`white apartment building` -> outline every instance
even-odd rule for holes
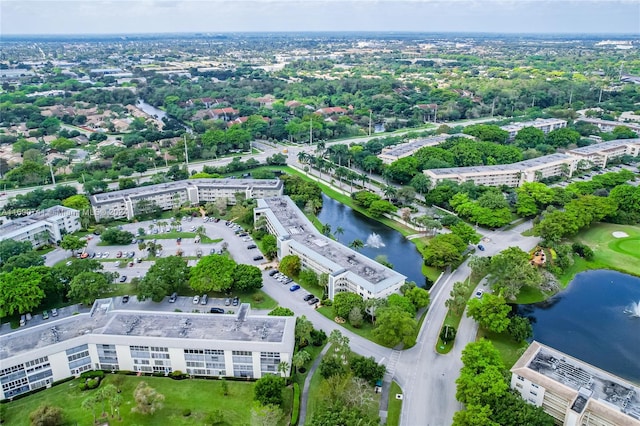
[[[640,133],[640,124],[615,121],[598,119],[594,118],[581,117],[576,119],[576,121],[579,121],[592,124],[596,126],[603,132],[609,132],[613,131],[616,127],[623,126],[628,128],[637,133]]]
[[[302,267],[310,269],[319,274],[327,273],[329,277],[328,288],[328,296],[331,300],[339,292],[352,292],[360,295],[364,299],[385,297],[398,291],[405,282],[406,277],[323,235],[312,224],[288,196],[258,199],[258,205],[254,210],[254,219],[265,218],[268,231],[277,237],[278,245],[278,258],[294,254],[300,258]]]
[[[45,323],[8,332],[0,336],[0,399],[9,399],[27,391],[50,386],[53,382],[91,370],[124,370],[148,373],[157,372],[167,373],[178,370],[196,376],[261,378],[264,374],[278,374],[278,363],[283,362],[291,363],[295,340],[295,317],[251,316],[249,304],[242,304],[235,315],[220,315],[204,313],[156,312],[141,310],[143,305],[133,300],[124,305],[118,298],[96,300],[90,312],[50,319]]]
[[[588,162],[590,167],[606,167],[609,160],[615,158],[627,155],[635,157],[640,156],[640,137],[633,139],[621,139],[603,142],[575,149],[566,152],[576,157],[580,160]]]
[[[118,219],[122,218],[131,219],[135,216],[137,206],[140,201],[144,200],[156,203],[163,210],[168,210],[184,204],[194,205],[215,201],[222,198],[226,199],[228,204],[236,204],[236,193],[241,193],[247,198],[258,198],[282,195],[283,191],[283,182],[278,179],[228,179],[191,179],[97,194],[90,197],[94,216],[97,222],[106,219]]]
[[[541,408],[555,419],[556,424],[567,426],[640,426],[640,390],[637,386],[607,372],[554,349],[534,341],[511,369],[511,388],[519,392],[526,401]]]
[[[377,156],[382,160],[384,164],[390,164],[399,159],[410,156],[422,148],[432,146],[436,146],[446,141],[447,139],[455,137],[463,137],[471,139],[476,139],[469,135],[459,133],[454,135],[444,134],[431,136],[396,145],[383,148],[381,153]]]
[[[545,135],[554,130],[566,127],[568,121],[559,119],[551,118],[546,119],[538,119],[531,121],[522,122],[509,124],[510,125],[501,126],[500,128],[510,133],[508,140],[513,141],[520,130],[526,127],[533,127],[542,131]]]
[[[36,212],[28,216],[16,219],[8,222],[0,226],[0,241],[10,239],[21,242],[29,241],[35,249],[47,243],[55,244],[61,241],[64,234],[69,234],[78,231],[81,227],[79,219],[80,211],[62,206],[55,206],[44,210]]]
[[[532,182],[547,178],[564,174],[571,176],[576,169],[579,159],[572,155],[556,153],[511,164],[483,166],[477,166],[454,168],[428,169],[422,172],[430,179],[433,186],[445,180],[450,180],[459,183],[473,181],[476,185],[517,187],[526,182]]]

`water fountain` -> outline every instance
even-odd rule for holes
[[[371,233],[368,237],[366,241],[366,246],[373,248],[380,248],[385,247],[385,245],[381,238],[379,234],[373,233]]]
[[[629,308],[625,309],[625,311],[624,312],[629,314],[633,317],[637,317],[640,318],[640,301],[636,303],[632,303]]]

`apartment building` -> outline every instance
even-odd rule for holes
[[[2,387],[0,399],[9,399],[28,391],[49,386],[54,382],[90,370],[127,370],[147,373],[158,372],[169,373],[176,370],[198,376],[259,378],[266,374],[284,374],[277,371],[279,362],[291,363],[295,340],[295,318],[251,315],[249,304],[242,304],[235,315],[219,315],[206,313],[154,312],[142,310],[143,305],[133,300],[124,305],[118,298],[96,300],[90,312],[47,320],[46,323],[9,332],[0,336],[0,383]]]
[[[530,403],[539,407],[554,418],[557,425],[569,426],[640,426],[640,390],[637,386],[607,372],[538,342],[534,341],[511,369],[511,388],[520,393],[523,398]]]
[[[16,219],[8,222],[0,226],[0,241],[9,239],[22,242],[29,241],[35,249],[46,244],[55,244],[61,241],[64,234],[69,234],[79,230],[81,227],[79,219],[81,212],[77,210],[61,206],[55,206],[44,210],[36,212],[28,216]]]
[[[585,161],[589,163],[588,168],[593,167],[606,167],[609,160],[626,155],[635,157],[640,156],[640,137],[633,139],[621,139],[604,142],[570,150],[567,153],[578,158],[579,161]]]
[[[578,159],[572,155],[557,153],[510,164],[453,168],[431,169],[424,170],[423,173],[430,179],[433,186],[445,180],[450,180],[459,183],[473,181],[476,185],[517,187],[526,182],[532,182],[551,177],[564,175],[571,176],[577,167]]]
[[[445,134],[431,136],[410,141],[406,143],[396,145],[383,148],[382,152],[377,156],[382,160],[384,164],[390,164],[399,159],[410,156],[422,148],[432,146],[436,146],[444,142],[448,139],[454,137],[463,137],[471,139],[475,139],[473,136],[460,133],[451,135]]]
[[[406,277],[331,239],[321,234],[292,201],[286,196],[258,199],[258,205],[254,210],[254,218],[257,222],[261,217],[265,217],[267,230],[276,237],[278,242],[278,258],[294,254],[300,258],[302,267],[310,269],[319,274],[327,273],[329,278],[328,287],[328,296],[331,300],[339,292],[350,292],[358,294],[365,299],[384,297],[397,292],[405,282]]]
[[[575,120],[595,125],[603,132],[609,132],[613,131],[616,127],[623,126],[628,128],[637,133],[640,133],[640,124],[636,123],[631,123],[616,121],[597,119],[596,118],[580,117]]]
[[[158,205],[162,211],[186,204],[193,205],[224,199],[230,204],[236,204],[236,194],[241,193],[247,198],[258,198],[282,195],[283,191],[283,182],[278,179],[190,179],[185,180],[104,193],[96,194],[90,197],[93,213],[96,221],[125,218],[132,219],[135,215],[140,202],[144,200]]]
[[[526,127],[533,127],[542,131],[545,135],[550,132],[567,126],[567,121],[559,119],[551,118],[546,119],[538,119],[531,121],[522,122],[509,124],[510,125],[501,126],[501,130],[502,129],[509,132],[509,136],[508,140],[513,141],[520,130]]]

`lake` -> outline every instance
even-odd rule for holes
[[[531,318],[533,322],[534,339],[538,341],[628,380],[640,384],[640,325],[639,308],[636,304],[640,303],[640,278],[608,270],[598,270],[579,273],[566,289],[547,301],[530,305],[521,305],[517,307],[520,314]]]
[[[385,255],[394,266],[394,270],[406,276],[409,281],[413,281],[421,287],[426,286],[426,279],[422,273],[423,259],[413,243],[408,240],[399,232],[365,216],[355,211],[349,207],[323,194],[323,208],[317,216],[321,223],[331,225],[333,235],[338,227],[344,228],[344,233],[335,237],[344,245],[349,245],[354,239],[361,239],[366,245],[359,252],[372,259],[379,255]]]

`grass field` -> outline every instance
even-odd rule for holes
[[[391,385],[388,398],[388,410],[386,426],[398,426],[400,423],[400,419],[402,403],[402,400],[396,399],[396,394],[402,394],[402,391],[399,385],[394,381]]]
[[[477,339],[485,338],[491,341],[496,349],[499,351],[506,369],[510,369],[522,354],[522,352],[529,344],[525,342],[517,343],[506,332],[502,333],[493,333],[480,328],[478,332]]]
[[[596,269],[611,269],[635,275],[640,277],[640,227],[636,226],[599,223],[573,237],[571,241],[586,244],[594,251],[594,258],[588,261],[577,257],[574,263],[560,278],[561,283],[565,286],[571,281],[576,274],[585,270]],[[613,237],[612,232],[625,232],[629,237],[619,238]]]
[[[251,413],[250,406],[253,399],[254,382],[245,382],[227,381],[229,392],[228,396],[223,395],[221,382],[216,380],[203,380],[199,379],[178,381],[167,378],[149,377],[121,376],[124,381],[120,387],[123,400],[119,410],[123,420],[108,418],[110,424],[133,425],[156,425],[160,424],[181,425],[207,424],[206,417],[220,409],[223,414],[223,425],[251,424]],[[82,401],[99,390],[83,391],[78,390],[78,381],[74,380],[7,404],[6,424],[17,426],[30,426],[28,414],[43,404],[50,404],[63,409],[66,424],[91,425],[93,420],[92,413],[81,408]],[[144,381],[149,385],[165,396],[164,407],[155,413],[147,416],[130,412],[134,405],[133,392],[140,381]],[[292,388],[286,388],[284,392],[286,420],[280,424],[284,425],[288,423],[291,408]],[[100,387],[112,382],[117,375],[107,375]],[[101,407],[96,407],[96,415],[100,417]],[[190,416],[183,416],[185,410],[191,410]]]
[[[444,325],[449,325],[453,327],[457,330],[463,314],[465,313],[463,312],[459,314],[449,309],[441,327],[441,330]],[[438,353],[445,354],[449,353],[455,344],[455,340],[445,343],[438,337],[435,348]],[[466,295],[467,300],[470,298],[473,291],[480,281],[481,277],[476,277],[472,275],[470,278],[470,283],[468,286],[468,291]]]

